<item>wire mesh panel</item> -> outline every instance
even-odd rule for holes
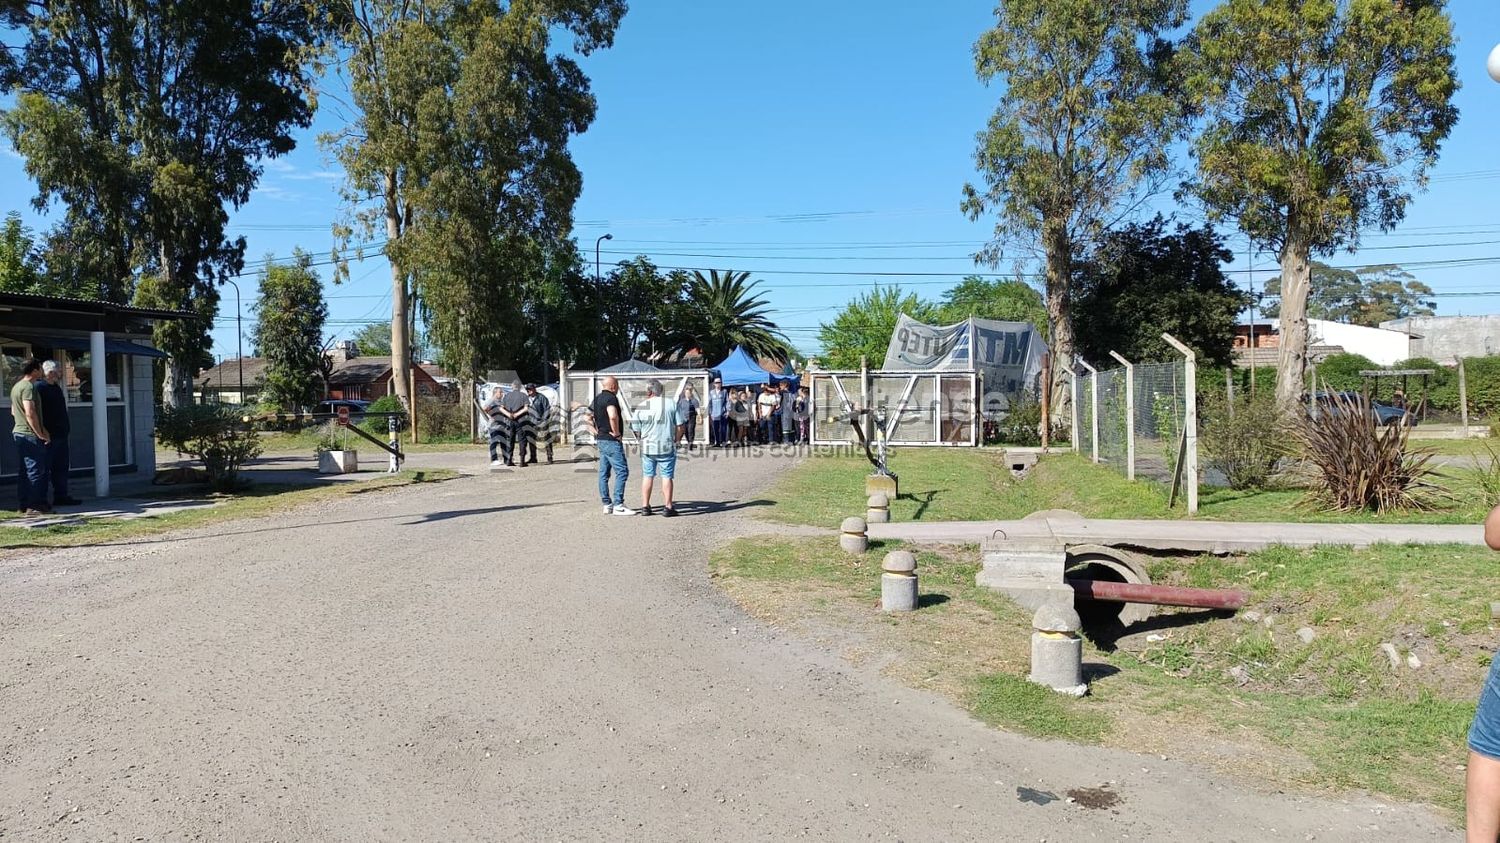
[[[811,376],[811,393],[813,404],[811,411],[811,436],[814,444],[835,444],[856,443],[858,439],[850,424],[844,418],[851,408],[844,405],[846,397],[853,407],[861,401],[861,394],[858,374],[820,374]]]
[[[1093,396],[1094,375],[1088,374],[1077,378],[1077,388],[1075,396],[1077,410],[1078,428],[1074,435],[1075,440],[1078,444],[1078,452],[1091,459],[1094,457]]]
[[[1169,483],[1175,470],[1183,434],[1186,403],[1185,366],[1181,360],[1161,363],[1135,364],[1136,442],[1138,476]]]
[[[850,410],[860,408],[866,398],[878,421],[890,422],[899,411],[899,423],[894,425],[890,444],[903,446],[976,445],[977,420],[973,411],[977,377],[974,372],[907,372],[873,371],[868,374],[868,393],[861,390],[860,372],[818,372],[809,376],[812,399],[812,439],[815,444],[858,444],[859,440],[846,418]]]
[[[1128,475],[1128,463],[1126,369],[1121,368],[1100,372],[1095,376],[1098,385],[1099,443],[1099,461],[1124,475]]]

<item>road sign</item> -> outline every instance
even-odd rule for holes
[[[346,405],[342,405],[337,408],[338,416],[337,421],[340,426],[349,426],[350,420],[350,407]]]

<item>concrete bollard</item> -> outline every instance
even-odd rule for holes
[[[916,559],[912,551],[898,550],[886,554],[883,562],[881,607],[883,611],[914,611],[918,606],[918,579],[916,573]]]
[[[1033,620],[1032,652],[1030,680],[1059,692],[1075,696],[1082,696],[1088,691],[1082,676],[1082,641],[1078,633],[1081,626],[1080,618],[1074,608],[1067,604],[1047,604],[1038,609]]]
[[[858,517],[850,517],[843,520],[841,525],[840,546],[845,551],[854,554],[863,554],[868,548],[868,541],[866,533],[867,526],[865,520]]]
[[[889,500],[884,493],[876,493],[868,497],[866,521],[870,523],[886,523],[890,522]]]

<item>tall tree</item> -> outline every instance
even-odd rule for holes
[[[739,345],[755,359],[767,358],[786,362],[789,354],[789,340],[767,315],[770,305],[755,291],[760,282],[749,282],[749,272],[728,271],[721,273],[711,269],[709,276],[695,270],[687,287],[687,297],[676,317],[673,338],[667,350],[686,353],[696,347],[710,363],[722,360]]]
[[[44,276],[31,232],[23,224],[19,213],[10,211],[0,225],[0,291],[30,293],[48,292],[44,287]]]
[[[1397,265],[1378,265],[1349,269],[1333,267],[1313,259],[1311,266],[1305,317],[1375,327],[1386,321],[1412,316],[1433,315],[1436,303],[1431,288]],[[1267,280],[1266,295],[1273,298],[1262,310],[1268,318],[1280,318],[1281,278]]]
[[[170,407],[190,400],[191,376],[206,358],[220,279],[237,273],[243,265],[244,239],[226,237],[227,210],[245,204],[262,171],[258,161],[293,149],[292,131],[309,125],[312,115],[310,58],[317,47],[321,17],[304,0],[135,2],[60,0],[0,5],[4,25],[20,35],[20,59],[0,68],[0,88],[17,88],[14,107],[3,113],[3,126],[39,188],[38,209],[57,199],[67,207],[63,225],[73,239],[96,238],[95,246],[79,253],[98,285],[83,294],[120,302],[133,295],[141,304],[187,310],[194,318],[158,322],[154,340],[170,354],[162,398]]]
[[[1018,279],[989,279],[979,276],[968,276],[946,292],[936,308],[935,321],[946,324],[952,324],[971,317],[994,320],[1028,322],[1035,326],[1043,337],[1047,332],[1047,309],[1041,295],[1026,283]]]
[[[1075,315],[1079,329],[1079,354],[1096,365],[1108,364],[1111,349],[1134,361],[1181,359],[1161,337],[1162,332],[1170,333],[1196,351],[1201,361],[1214,366],[1231,363],[1234,325],[1240,312],[1249,304],[1249,297],[1226,276],[1222,265],[1234,257],[1211,227],[1192,228],[1180,224],[1170,231],[1167,221],[1158,215],[1152,222],[1129,225],[1110,233],[1076,269]]]
[[[252,333],[252,340],[256,355],[266,358],[265,399],[287,410],[304,408],[318,401],[323,382],[320,372],[323,355],[322,336],[328,312],[319,277],[313,269],[310,255],[298,249],[289,263],[268,261],[259,281],[259,297],[254,307],[257,321]]]
[[[688,280],[686,273],[678,272],[662,273],[650,259],[643,255],[628,261],[621,261],[601,282],[601,315],[604,323],[601,327],[610,340],[609,345],[615,362],[622,358],[645,357],[665,349],[675,320],[684,301]]]
[[[567,150],[567,141],[591,123],[596,107],[585,75],[571,56],[552,52],[553,38],[571,35],[571,51],[582,56],[610,45],[625,8],[624,0],[548,0],[544,2],[353,0],[345,35],[351,93],[360,117],[348,129],[326,139],[346,171],[352,219],[338,230],[347,242],[359,230],[371,241],[379,228],[392,273],[392,362],[398,395],[407,401],[413,292],[418,293],[444,363],[458,374],[474,378],[485,363],[502,362],[519,350],[522,327],[519,289],[522,273],[538,271],[538,251],[565,238],[582,179]]]
[[[389,356],[391,352],[391,324],[387,321],[367,323],[362,326],[350,336],[360,356]],[[424,359],[428,354],[425,340],[419,328],[411,339],[414,359]]]
[[[1303,393],[1308,341],[1307,314],[1313,255],[1357,246],[1361,229],[1389,230],[1403,218],[1413,183],[1420,183],[1457,119],[1452,25],[1441,0],[1227,0],[1200,20],[1192,36],[1189,89],[1208,119],[1194,146],[1198,174],[1192,188],[1215,218],[1233,218],[1252,239],[1278,249],[1282,283],[1277,398],[1288,407]]]
[[[1073,262],[1102,232],[1132,196],[1168,167],[1167,148],[1182,126],[1183,110],[1168,88],[1171,47],[1162,35],[1185,21],[1186,0],[1002,0],[996,10],[996,26],[981,36],[974,49],[977,74],[985,84],[998,80],[1006,85],[997,108],[979,139],[975,158],[984,186],[965,185],[962,208],[974,220],[987,213],[998,214],[994,241],[976,257],[982,262],[998,266],[1008,243],[1038,250],[1045,256],[1045,293],[1051,330],[1054,390],[1059,409],[1069,398],[1061,383],[1075,350],[1070,284]]]
[[[829,322],[821,323],[818,335],[822,350],[820,362],[827,369],[858,369],[862,356],[871,367],[878,367],[884,359],[899,318],[903,314],[919,321],[935,322],[936,312],[932,305],[920,299],[915,293],[903,292],[899,286],[875,287],[852,300]]]

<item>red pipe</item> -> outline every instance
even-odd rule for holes
[[[1230,589],[1207,589],[1115,582],[1114,581],[1070,579],[1066,582],[1074,589],[1076,597],[1101,601],[1135,603],[1216,609],[1240,609],[1250,596],[1245,591]]]

